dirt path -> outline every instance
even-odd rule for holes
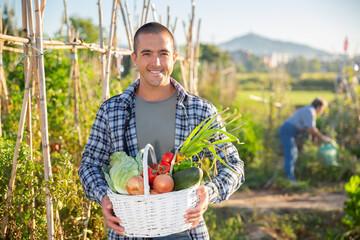
[[[344,203],[347,199],[346,193],[344,192],[337,193],[331,192],[327,192],[313,193],[309,192],[289,194],[276,192],[271,190],[264,190],[260,191],[256,191],[238,192],[232,195],[230,199],[219,204],[211,205],[217,208],[228,207],[233,211],[235,207],[238,212],[247,212],[260,211],[266,214],[272,212],[276,212],[277,210],[284,209],[296,212],[300,209],[327,211],[343,211]],[[282,238],[281,231],[277,231],[270,227],[255,223],[249,223],[244,225],[245,233],[249,239],[254,240],[272,239],[275,240],[286,240],[289,238]],[[315,239],[311,237],[308,238],[303,236],[303,239]]]
[[[219,207],[233,207],[249,209],[254,209],[271,210],[284,208],[289,209],[316,209],[328,211],[335,210],[342,210],[344,205],[343,205],[347,198],[345,193],[316,193],[318,194],[311,193],[283,194],[272,191],[249,191],[247,192],[242,192],[233,194],[230,199],[214,206]]]

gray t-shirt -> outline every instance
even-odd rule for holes
[[[299,109],[290,117],[285,121],[288,122],[292,124],[300,131],[304,131],[308,128],[315,128],[316,126],[316,113],[315,109],[312,105],[308,105]]]
[[[173,95],[167,99],[160,101],[151,102],[143,99],[136,95],[135,100],[135,112],[136,128],[136,132],[138,143],[138,149],[143,149],[149,142],[154,148],[155,152],[158,162],[160,161],[163,154],[170,151],[174,149],[175,145],[175,121],[177,97],[176,90]]]

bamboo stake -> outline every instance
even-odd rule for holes
[[[102,15],[101,4],[101,0],[98,0],[98,4],[99,20],[99,30],[100,44],[100,48],[104,50],[103,28],[102,30]],[[101,80],[102,86],[104,85],[105,73],[105,67],[104,63],[105,57],[104,53],[100,52],[100,58],[101,76]]]
[[[54,224],[53,209],[52,198],[49,190],[48,183],[52,181],[50,154],[49,151],[48,125],[47,116],[46,89],[45,82],[44,59],[43,52],[43,36],[42,21],[40,13],[40,4],[39,0],[35,0],[35,9],[36,31],[36,45],[38,50],[38,54],[41,54],[38,58],[39,81],[40,95],[40,103],[42,119],[41,123],[42,129],[42,145],[43,149],[44,171],[46,196],[47,218],[47,229],[48,239],[54,239]]]
[[[108,46],[104,46],[103,48],[96,44],[92,43],[89,44],[82,41],[82,40],[75,39],[71,42],[64,42],[53,40],[43,40],[43,45],[45,49],[71,49],[75,47],[78,49],[88,49],[92,51],[96,51],[102,53],[106,53],[107,51]],[[0,40],[6,40],[15,44],[23,46],[24,43],[30,44],[30,40],[26,38],[16,37],[4,34],[0,34]],[[131,50],[119,48],[120,47],[114,48],[112,46],[111,50],[113,54],[124,55],[131,55],[132,51]],[[15,50],[14,48],[6,47],[9,50],[14,49],[14,53],[15,52],[23,53],[23,51],[19,49]]]
[[[41,122],[42,120],[40,104],[40,99],[39,80],[38,61],[35,57],[30,60],[33,62],[33,91],[32,96],[36,95],[35,96],[38,104],[34,105],[34,109],[38,114],[39,119],[39,123]],[[34,46],[35,40],[35,27],[33,23],[34,16],[33,9],[33,2],[32,0],[28,0],[27,5],[27,14],[29,18],[28,25],[29,23],[30,37],[30,44]],[[32,53],[35,53],[32,55],[37,55],[37,50],[36,52],[34,48],[32,48]],[[43,125],[39,124],[40,134],[42,131],[42,126]]]
[[[0,139],[2,136],[2,124],[1,120],[2,116],[2,96],[1,98],[2,94],[2,84],[0,84]]]
[[[143,6],[141,20],[141,25],[140,25],[141,27],[144,23],[144,20],[146,8],[146,0],[143,1]]]
[[[112,17],[111,21],[109,37],[108,48],[107,59],[105,73],[105,77],[103,86],[102,91],[102,100],[103,102],[110,97],[109,88],[110,71],[111,61],[111,49],[114,33],[114,27],[116,23],[117,4],[118,2],[117,0],[113,0],[112,13]]]
[[[8,14],[8,18],[10,25],[11,28],[13,32],[13,35],[17,37],[18,35],[18,33],[14,23],[12,13],[10,9],[7,1],[5,1],[5,7]]]
[[[189,82],[190,88],[190,92],[196,95],[196,88],[194,80],[194,60],[193,62],[194,56],[194,49],[193,44],[192,44],[188,46],[190,46],[190,54],[189,59],[191,60],[187,63],[189,63],[189,74],[190,84]]]
[[[156,13],[155,5],[153,4],[152,3],[152,8],[153,18],[154,22],[157,22],[158,21]]]
[[[74,68],[73,59],[72,62],[70,70],[70,74],[68,84],[68,89],[67,96],[65,104],[65,109],[67,109],[69,104],[70,98],[71,89],[72,79],[74,75],[73,72],[74,72]],[[75,55],[71,53],[71,59],[75,57]],[[65,124],[67,119],[65,116],[64,120],[64,124]]]
[[[60,25],[59,35],[59,39],[62,39],[63,31],[63,26],[65,22],[65,16],[63,13],[62,17],[61,26]]]
[[[182,77],[182,83],[184,87],[184,88],[188,90],[189,89],[188,86],[187,76],[187,72],[185,68],[184,63],[183,61],[179,61],[181,71]]]
[[[42,0],[41,3],[40,12],[41,10],[41,20],[43,20],[44,11],[46,3],[46,0]]]
[[[151,1],[152,0],[148,0],[148,2],[146,8],[146,14],[145,15],[144,24],[147,23],[148,15],[150,7]]]
[[[66,0],[63,0],[64,6],[64,16],[66,21],[67,27],[67,31],[68,41],[71,42],[71,30],[70,25],[69,18],[67,13]]]
[[[166,23],[167,28],[169,28],[170,22],[170,8],[168,5],[167,10],[167,25]]]
[[[88,199],[87,204],[86,208],[87,206],[86,216],[86,220],[84,224],[83,238],[81,239],[86,240],[87,238],[87,233],[86,229],[87,230],[91,215],[91,200],[89,200]]]
[[[0,93],[2,93],[3,90],[4,92],[5,99],[4,104],[5,110],[8,114],[9,112],[9,99],[7,87],[4,70],[3,65],[3,49],[7,48],[4,45],[3,47],[3,42],[4,41],[0,40]],[[3,29],[2,22],[2,11],[0,6],[0,33],[2,33],[2,27]],[[1,94],[0,98],[1,98],[2,94]],[[1,109],[0,107],[0,111],[1,113]],[[1,108],[1,103],[0,106]],[[1,122],[0,124],[1,126]]]
[[[126,0],[125,3],[125,8],[127,17],[127,21],[129,25],[129,29],[131,38],[133,38],[134,34],[133,35],[133,30],[131,22],[130,15],[127,4]]]
[[[0,34],[0,39],[7,40],[10,42],[16,42],[21,44],[22,45],[24,43],[29,43],[30,40],[25,38],[18,37],[2,34]]]
[[[6,46],[2,46],[2,50],[4,50],[12,52],[19,53],[23,54],[25,52],[21,49],[15,48]]]
[[[28,56],[24,60],[24,75],[25,79],[29,78],[29,90],[27,95],[28,99],[26,118],[26,130],[28,134],[27,142],[30,149],[30,160],[33,161],[32,140],[32,135],[31,112],[31,83],[32,69],[33,65],[30,64],[30,60]],[[31,193],[32,199],[29,209],[30,215],[29,227],[30,231],[30,239],[35,239],[35,217],[34,219],[35,213],[35,205],[34,188],[32,188],[33,183],[32,178],[35,172],[31,171],[30,175],[31,177],[28,186],[31,190],[30,195]],[[27,5],[26,0],[22,0],[22,10],[23,32],[23,37],[28,37],[28,30],[27,28],[28,24]],[[29,56],[29,47],[26,45],[24,45],[24,54]],[[32,23],[28,25],[32,27]],[[28,19],[31,20],[33,19]],[[30,66],[31,65],[31,69]]]
[[[79,74],[78,67],[79,69],[78,62],[78,58],[77,51],[78,50],[74,49],[74,54],[75,58],[73,60],[74,69],[73,84],[74,104],[75,120],[75,125],[77,130],[78,138],[78,143],[80,147],[82,145],[82,141],[81,132],[79,121],[79,104],[78,100],[79,88],[79,80],[80,80],[79,76],[78,72]]]
[[[200,31],[201,19],[199,19],[198,23],[197,34],[196,45],[195,45],[193,61],[192,62],[193,68],[193,72],[194,90],[194,94],[198,95],[198,62],[199,56],[200,40],[199,42],[200,35]]]
[[[175,33],[175,31],[177,23],[178,18],[176,16],[172,30],[173,33]]]
[[[25,121],[27,106],[29,103],[29,99],[28,94],[29,96],[30,82],[30,70],[32,66],[31,65],[28,69],[29,72],[26,76],[25,85],[25,89],[22,107],[19,126],[18,133],[17,141],[16,142],[13,160],[11,173],[10,180],[7,192],[5,196],[6,202],[5,214],[3,218],[1,230],[2,234],[2,238],[6,238],[8,219],[12,200],[13,192],[15,187],[15,183],[16,173],[18,165],[18,157],[19,153],[20,145],[22,141]]]
[[[125,15],[122,5],[121,0],[118,0],[118,4],[120,5],[120,8],[124,24],[127,36],[129,47],[129,48],[132,52],[133,49],[131,37],[128,28],[126,21]]]

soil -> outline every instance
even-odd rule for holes
[[[223,202],[219,204],[213,205],[216,207],[233,207],[245,209],[260,209],[264,211],[278,209],[315,209],[327,211],[342,210],[347,197],[345,192],[337,193],[327,192],[317,193],[313,193],[309,192],[288,194],[286,193],[279,193],[275,191],[269,190],[263,190],[261,191],[257,191],[237,192],[232,195],[229,200]]]
[[[287,193],[283,193],[272,190],[262,190],[260,191],[253,191],[237,192],[232,195],[230,199],[219,204],[212,205],[213,207],[222,209],[223,212],[230,211],[235,212],[245,213],[257,211],[267,214],[266,213],[274,212],[286,209],[286,211],[295,212],[307,210],[314,213],[318,211],[332,212],[334,211],[343,212],[344,202],[348,199],[345,192],[317,192]],[[244,228],[246,231],[248,238],[252,240],[273,239],[286,240],[270,227],[265,227],[261,224],[251,223],[249,224],[245,224]],[[313,239],[311,238],[305,238],[303,239]]]

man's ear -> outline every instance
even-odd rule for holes
[[[131,55],[132,60],[135,66],[136,66],[136,54],[133,52]]]
[[[177,52],[174,52],[173,55],[173,62],[177,61],[176,60],[178,55]]]

